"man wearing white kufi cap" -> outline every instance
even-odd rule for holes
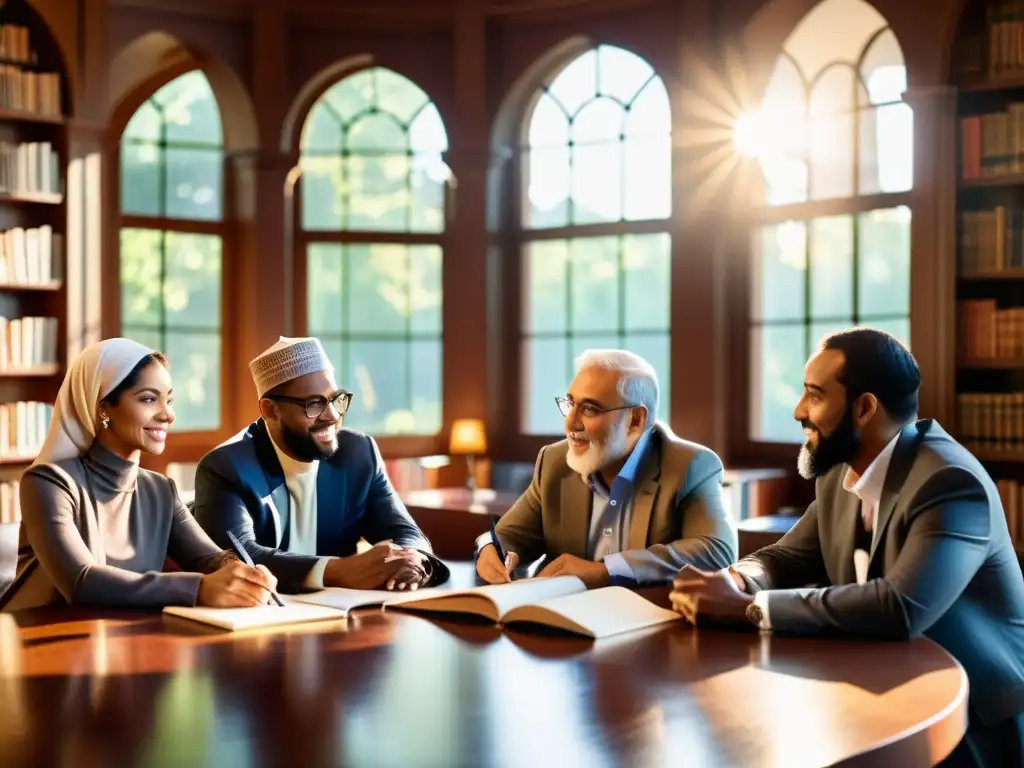
[[[242,542],[256,563],[267,566],[278,579],[279,590],[286,592],[327,587],[409,589],[445,581],[449,570],[432,555],[431,548],[390,483],[378,447],[370,436],[341,426],[353,394],[337,386],[330,362],[318,338],[282,338],[250,363],[262,417],[204,457],[197,468],[194,516],[216,543],[227,548],[229,530]],[[369,551],[356,555],[356,545],[362,537],[374,545]]]

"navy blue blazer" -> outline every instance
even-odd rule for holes
[[[285,477],[264,421],[260,419],[204,456],[198,466],[195,484],[194,516],[202,527],[221,548],[231,548],[226,532],[230,531],[240,540],[256,563],[264,565],[278,578],[278,590],[287,593],[298,592],[302,581],[319,558],[286,552],[290,533],[290,495],[285,484]],[[441,583],[448,578],[448,569],[432,555],[431,546],[411,517],[389,480],[377,445],[370,436],[345,428],[338,433],[339,450],[329,459],[320,461],[317,478],[317,556],[348,556],[356,553],[357,542],[364,537],[370,544],[389,539],[397,545],[418,550],[430,556],[433,569],[431,584]]]

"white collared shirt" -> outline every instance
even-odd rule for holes
[[[843,489],[857,496],[861,501],[861,513],[865,528],[874,537],[876,533],[877,515],[886,477],[894,449],[899,437],[898,433],[878,454],[862,475],[858,475],[851,466],[847,471],[843,481]],[[760,626],[761,630],[771,630],[769,614],[769,595],[771,590],[763,590],[755,594],[754,602],[762,611]],[[866,583],[869,558],[869,553],[857,548],[854,553],[854,566],[858,585]]]
[[[319,461],[307,462],[298,461],[287,455],[271,437],[271,441],[283,471],[291,502],[289,517],[289,540],[286,552],[311,556],[317,555],[317,493],[316,489]],[[318,590],[324,588],[323,573],[330,558],[325,557],[319,559],[303,580],[302,586],[307,589]]]

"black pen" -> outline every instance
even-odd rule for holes
[[[489,525],[491,542],[495,548],[497,554],[504,567],[508,570],[508,566],[507,557],[502,547],[497,534],[494,519],[493,517],[489,517]]]
[[[256,567],[248,553],[237,538],[229,531],[226,531],[227,535],[235,552],[244,563],[251,567]],[[270,591],[271,597],[278,606],[284,607],[283,603],[274,591]]]

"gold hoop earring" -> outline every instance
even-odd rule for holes
[[[105,414],[101,416],[101,424],[104,429],[109,428],[110,421],[109,417]]]

